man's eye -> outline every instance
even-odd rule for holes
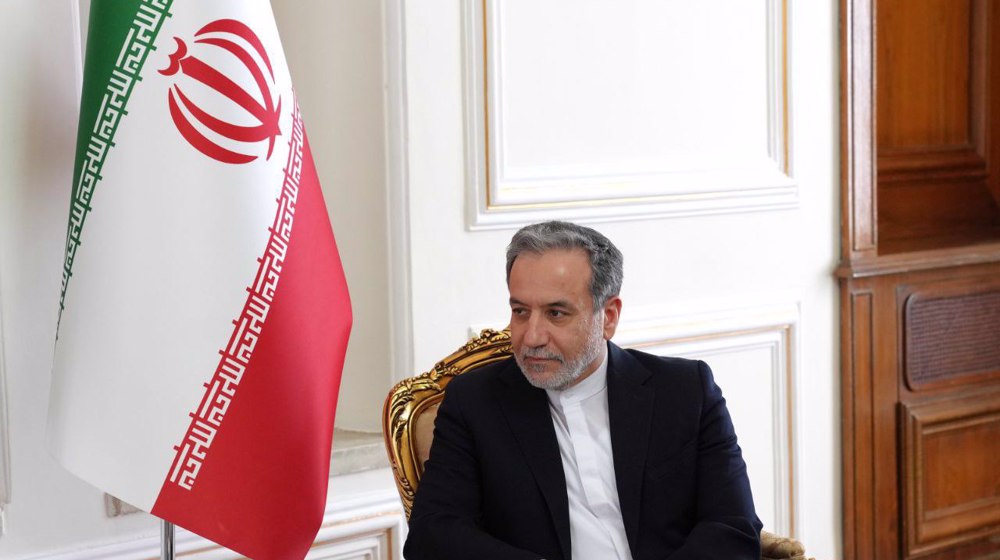
[[[517,316],[521,316],[526,314],[526,310],[522,308],[512,308],[511,311],[512,315]]]
[[[560,310],[556,310],[552,309],[554,310],[549,310],[549,316],[555,318],[559,318],[565,316],[565,312]]]

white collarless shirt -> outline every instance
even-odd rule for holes
[[[565,390],[546,390],[563,466],[566,481],[571,533],[571,555],[574,560],[632,560],[622,518],[614,468],[609,422],[607,394],[607,373],[608,359],[606,353],[604,359],[595,372],[577,384]]]

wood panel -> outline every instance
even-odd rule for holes
[[[995,0],[841,0],[842,89],[842,263],[837,273],[841,281],[844,550],[846,560],[963,560],[1000,558],[1000,464],[992,457],[1000,455],[1000,376],[997,370],[1000,323],[993,294],[1000,293],[1000,170],[999,126],[989,115],[1000,113],[1000,9]]]
[[[994,0],[879,0],[876,30],[877,182],[879,253],[884,254],[922,249],[960,246],[1000,239],[1000,181],[996,176],[998,151],[990,140],[998,134],[990,115],[997,114],[998,97],[992,94],[999,79],[1000,40],[996,40],[998,13]]]
[[[981,27],[973,24],[982,17],[974,17],[973,12],[985,9],[985,0],[879,0],[877,27],[877,100],[879,124],[877,135],[880,161],[884,155],[915,150],[919,153],[930,147],[970,147],[976,145],[981,135],[974,123],[979,124],[982,109],[980,93],[971,96],[970,91],[974,81],[981,87],[982,79],[975,80],[974,74],[983,72],[982,48],[985,40]]]
[[[968,560],[982,554],[1000,552],[1000,525],[972,534],[952,520],[938,527],[954,532],[939,539],[947,544],[937,548],[909,548],[907,533],[911,524],[903,493],[914,472],[904,456],[904,421],[899,409],[939,401],[945,408],[953,406],[953,400],[980,394],[995,407],[1000,407],[1000,378],[992,373],[963,375],[965,368],[959,368],[959,374],[945,379],[932,378],[911,387],[906,372],[911,359],[907,350],[907,302],[957,302],[970,306],[965,297],[992,299],[1000,282],[1000,264],[992,263],[846,278],[842,279],[843,323],[842,334],[843,384],[842,395],[843,427],[844,555],[849,559],[926,558],[936,560]],[[934,514],[946,519],[962,513],[950,509],[941,496],[967,496],[985,492],[984,471],[975,467],[983,459],[974,452],[968,454],[962,444],[941,438],[930,444],[948,448],[939,455],[954,458],[948,468],[959,469],[960,484],[973,483],[965,495],[941,484],[941,476],[926,483],[936,509]],[[986,309],[992,302],[976,298],[971,303],[987,311],[983,316],[969,317],[967,326],[949,324],[939,316],[929,318],[931,328],[973,331],[994,315]],[[958,352],[962,362],[962,346],[953,341],[951,346],[928,351]],[[951,317],[961,323],[962,317]]]
[[[1000,522],[1000,393],[973,393],[959,397],[903,406],[905,468],[904,472],[907,557],[945,549],[949,546],[976,540],[991,533]]]
[[[994,236],[989,233],[997,209],[985,185],[986,175],[981,176],[959,179],[939,179],[932,181],[909,181],[897,183],[880,183],[879,193],[880,207],[879,226],[883,233],[880,246],[883,252],[889,252],[893,246],[902,251],[906,250],[905,240],[916,240],[920,248],[932,248],[928,239],[950,237],[954,238],[954,245],[938,240],[937,247],[960,246],[976,238],[976,231],[982,232],[981,238],[985,241]],[[956,234],[965,232],[965,238]]]

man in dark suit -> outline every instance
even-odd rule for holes
[[[607,560],[612,559],[758,559],[760,523],[754,511],[746,469],[722,395],[705,363],[624,350],[609,342],[617,327],[621,307],[622,255],[608,239],[592,229],[562,222],[548,222],[525,227],[515,235],[507,251],[507,281],[510,294],[512,358],[452,379],[437,416],[433,444],[415,500],[404,555],[410,560],[489,559]]]

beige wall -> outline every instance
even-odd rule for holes
[[[380,1],[367,0],[275,0],[272,4],[303,115],[347,278],[354,312],[354,323],[347,354],[337,414],[339,428],[372,431],[380,430],[380,405],[389,388],[392,377],[389,338],[386,173],[385,124],[384,118],[382,16]]]

